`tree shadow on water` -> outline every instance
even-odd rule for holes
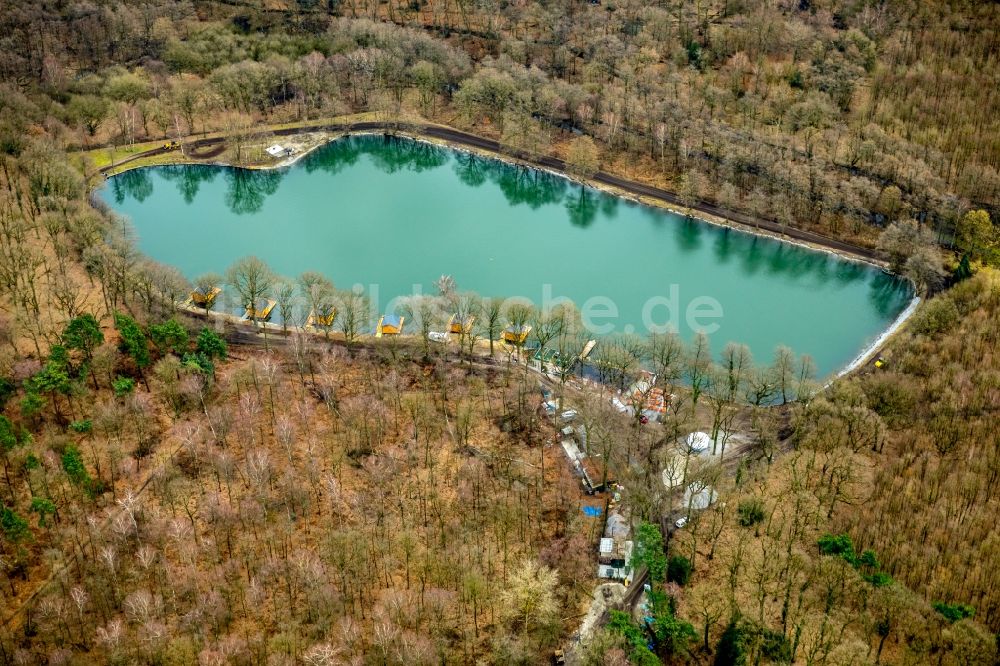
[[[259,212],[266,198],[277,190],[284,174],[276,170],[253,170],[234,168],[228,170],[227,177],[228,185],[225,198],[227,206],[236,214],[245,214]]]

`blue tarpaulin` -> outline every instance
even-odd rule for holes
[[[582,510],[585,515],[593,517],[599,517],[602,513],[602,509],[599,507],[587,506],[583,506]]]

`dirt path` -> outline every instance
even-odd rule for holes
[[[277,129],[272,132],[276,136],[287,136],[315,132],[331,132],[344,133],[374,131],[399,131],[517,159],[529,164],[561,172],[565,172],[565,162],[559,158],[547,156],[530,158],[505,151],[496,140],[491,139],[441,125],[379,121],[368,121]],[[694,211],[722,219],[747,230],[793,240],[870,262],[881,263],[883,258],[876,250],[837,239],[811,231],[787,226],[771,219],[752,216],[702,201],[693,206]],[[599,171],[590,178],[591,182],[682,209],[688,208],[676,193],[657,187],[628,179],[603,171]],[[186,142],[183,147],[197,158],[219,155],[226,137],[212,137]],[[170,152],[170,148],[158,147],[132,156],[115,164],[100,168],[102,175],[136,160]]]

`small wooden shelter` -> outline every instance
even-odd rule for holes
[[[449,319],[447,329],[449,333],[459,335],[470,333],[476,317],[468,315],[453,314]]]
[[[523,345],[532,329],[530,325],[525,324],[518,327],[513,324],[504,329],[502,335],[503,341],[515,345]]]
[[[404,317],[390,314],[383,314],[380,318],[376,328],[376,337],[380,337],[390,335],[399,335],[403,332]]]
[[[328,328],[333,326],[337,313],[336,308],[331,308],[325,312],[317,313],[316,310],[311,310],[306,322],[306,326],[321,327]]]
[[[269,318],[277,302],[271,299],[262,298],[257,300],[255,304],[249,304],[245,306],[244,320],[248,320],[255,319],[261,321],[267,321]]]
[[[190,300],[193,305],[204,308],[211,307],[215,300],[222,290],[220,287],[214,287],[207,289],[199,287],[190,292]]]

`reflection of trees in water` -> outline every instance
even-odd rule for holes
[[[832,277],[840,284],[848,284],[862,279],[872,272],[872,268],[859,262],[847,261],[835,261],[836,269]]]
[[[784,243],[770,241],[765,244],[766,252],[766,260],[763,265],[764,270],[769,274],[774,275],[782,272],[792,253],[791,247]]]
[[[589,227],[599,214],[614,218],[623,202],[620,198],[602,194],[586,187],[570,188],[566,178],[533,168],[513,165],[502,161],[462,152],[452,153],[447,149],[402,137],[382,136],[358,136],[335,142],[317,158],[306,163],[307,169],[319,168],[334,172],[356,162],[361,153],[370,154],[377,167],[389,174],[406,168],[417,171],[443,166],[453,154],[455,172],[464,184],[477,188],[488,181],[497,185],[509,205],[525,204],[534,209],[546,204],[563,202],[573,225]],[[739,256],[744,273],[750,275],[763,270],[771,274],[784,274],[797,278],[813,274],[822,282],[834,280],[843,285],[867,276],[867,267],[757,236],[745,236],[724,228],[715,237],[713,247],[715,259],[721,264]],[[679,248],[685,251],[696,251],[704,243],[704,222],[686,217],[672,221]],[[899,290],[891,280],[889,286],[879,288],[873,298],[882,298],[875,306],[892,312],[899,298]],[[658,211],[650,211],[655,224],[662,224],[668,217]]]
[[[454,170],[461,181],[465,184],[476,188],[486,182],[487,178],[487,165],[486,161],[470,153],[459,152],[456,156]]]
[[[826,260],[818,269],[819,276],[826,281],[833,281],[840,285],[845,285],[865,279],[871,274],[875,273],[881,275],[880,271],[875,271],[869,265],[854,261],[850,261],[822,253],[821,256]],[[820,254],[811,252],[808,254]]]
[[[556,204],[562,201],[568,188],[568,181],[561,177],[533,168],[508,164],[498,160],[477,158],[481,163],[479,167],[488,179],[499,187],[509,205],[524,204],[535,209],[547,204]]]
[[[305,157],[302,163],[308,174],[318,170],[331,174],[336,174],[348,167],[356,164],[364,149],[359,137],[346,137],[334,141]]]
[[[662,229],[669,224],[671,225],[675,223],[677,216],[671,212],[665,211],[656,207],[638,204],[637,206],[644,219],[648,220],[651,225],[657,229]]]
[[[449,156],[446,150],[434,145],[405,138],[386,135],[363,135],[340,138],[305,158],[303,164],[307,172],[319,170],[332,174],[338,173],[347,167],[356,164],[363,153],[369,155],[376,167],[386,173],[393,173],[404,170],[422,171],[440,167],[447,163]]]
[[[449,152],[440,147],[421,142],[403,140],[402,144],[404,148],[401,152],[407,161],[407,165],[416,171],[432,170],[443,166],[449,161]],[[389,141],[401,141],[397,138],[389,137]]]
[[[767,272],[773,275],[786,274],[797,278],[801,276],[819,271],[828,260],[828,254],[810,251],[785,243],[777,241],[770,241],[774,249],[768,257],[767,266]]]
[[[147,168],[131,169],[111,178],[112,191],[116,202],[121,205],[127,198],[132,198],[141,203],[153,193],[153,183]]]
[[[896,276],[890,275],[874,269],[866,268],[872,275],[869,292],[869,299],[876,311],[884,318],[894,316],[903,309],[905,303],[914,296],[912,286],[906,281]]]
[[[728,228],[721,228],[716,235],[715,241],[713,245],[713,252],[715,260],[718,264],[725,264],[731,259],[734,253],[734,238],[735,232]]]
[[[525,190],[524,202],[532,208],[538,208],[544,205],[562,202],[568,188],[568,181],[561,177],[536,169],[527,169],[530,173],[524,182]]]
[[[684,216],[675,227],[678,246],[685,251],[692,251],[698,249],[702,243],[702,235],[704,230],[703,223],[696,221],[689,217]]]
[[[162,167],[161,173],[164,179],[175,182],[184,200],[188,204],[192,203],[199,190],[202,183],[214,181],[219,171],[218,167],[199,165],[177,165]]]
[[[566,208],[568,212],[571,223],[582,228],[586,228],[592,224],[599,210],[599,203],[597,199],[597,195],[587,187],[580,185],[577,195],[568,197],[566,201]]]
[[[512,165],[496,160],[462,152],[453,152],[446,148],[402,137],[369,135],[342,138],[307,157],[302,163],[307,171],[321,170],[330,173],[336,173],[357,162],[362,154],[369,155],[376,167],[385,173],[394,173],[402,170],[423,171],[441,167],[453,159],[455,172],[463,184],[478,187],[488,181],[496,184],[510,205],[524,204],[536,208],[551,203],[561,203],[569,186],[565,178],[537,169]],[[614,197],[606,197],[603,203],[607,212],[612,215],[618,203]]]
[[[760,236],[751,236],[746,251],[742,253],[742,270],[747,275],[753,275],[760,271],[766,260],[766,247],[767,243]]]
[[[539,198],[544,203],[559,203],[566,195],[570,187],[570,182],[564,178],[547,173],[538,171],[537,185],[541,196]]]
[[[284,174],[277,170],[253,170],[234,168],[227,171],[228,187],[226,193],[226,204],[233,212],[238,214],[253,213],[259,211],[267,197],[276,191]]]
[[[392,173],[406,169],[419,172],[440,167],[448,162],[448,154],[445,149],[431,144],[406,138],[385,135],[381,137],[366,137],[371,148],[370,153],[376,165],[388,173]]]
[[[605,217],[610,219],[617,216],[618,210],[623,201],[620,197],[599,193],[599,199],[601,202],[601,211]]]
[[[746,275],[754,275],[762,270],[771,275],[786,275],[797,280],[808,275],[825,284],[832,281],[839,285],[846,285],[864,278],[869,274],[870,268],[862,264],[848,261],[820,252],[796,246],[776,240],[753,235],[745,236],[729,230],[724,230],[719,234],[714,245],[714,254],[717,262],[722,263],[733,257],[741,258],[741,270]]]
[[[532,185],[532,170],[524,167],[499,164],[499,177],[496,182],[509,205],[527,204],[533,207],[540,205],[533,200],[534,196]]]
[[[817,253],[809,252],[810,255],[817,255],[823,259],[813,267],[812,272],[816,275],[818,279],[825,283],[836,280],[837,271],[835,266],[842,261],[825,253],[821,254]]]

